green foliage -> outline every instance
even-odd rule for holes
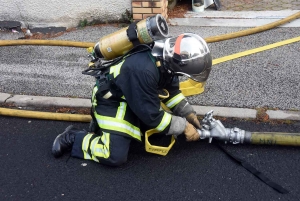
[[[98,24],[106,23],[107,24],[111,22],[115,22],[117,21],[111,21],[107,19],[93,19],[90,22],[86,19],[79,21],[78,26],[79,28],[83,28],[87,26],[92,26]],[[124,13],[121,14],[121,17],[118,16],[118,20],[117,22],[120,23],[121,26],[127,26],[131,23],[134,22],[132,13],[127,9],[126,9]]]
[[[133,16],[131,12],[127,9],[126,9],[124,13],[122,13],[121,21],[124,23],[132,23],[133,21]]]
[[[82,27],[81,28],[88,26],[88,22],[87,19],[83,19],[85,20],[80,20],[79,25],[78,23],[78,27]]]
[[[101,21],[99,20],[93,20],[89,22],[88,21],[87,19],[83,19],[85,20],[80,20],[78,26],[79,28],[83,28],[87,26],[92,26],[97,24],[101,24]]]

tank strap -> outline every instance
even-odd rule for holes
[[[110,91],[112,83],[110,79],[108,78],[110,78],[109,74],[102,74],[97,78],[96,79],[96,85],[98,88],[98,92],[97,90],[96,96],[99,95],[105,99],[107,99],[111,97],[112,95]]]
[[[132,42],[134,47],[140,44],[141,44],[138,39],[137,33],[136,29],[137,31],[137,25],[136,27],[137,22],[134,22],[130,24],[126,31],[127,33],[127,37],[128,35],[129,41],[131,41]]]

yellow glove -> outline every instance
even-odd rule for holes
[[[187,121],[197,128],[200,129],[201,127],[200,123],[196,115],[197,114],[191,113],[187,115],[186,118]]]
[[[200,135],[196,129],[193,125],[187,122],[186,125],[184,132],[187,141],[198,141],[200,139]]]

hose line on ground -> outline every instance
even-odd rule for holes
[[[87,42],[69,41],[57,40],[0,40],[0,46],[13,46],[26,45],[30,45],[49,46],[61,46],[72,47],[76,47],[85,48],[92,47],[96,44],[95,43]]]
[[[300,12],[298,12],[285,18],[271,23],[253,28],[248,29],[232,33],[216,36],[205,38],[206,43],[210,43],[222,41],[244,36],[253,34],[265,31],[279,26],[292,21],[300,17]],[[84,48],[93,47],[95,43],[89,42],[68,41],[52,40],[0,40],[0,46],[8,46],[29,45],[51,46],[60,46],[77,47]]]
[[[300,146],[300,133],[289,133],[271,132],[252,132],[251,135],[251,140],[250,144],[267,145],[276,145],[295,146]]]
[[[294,14],[285,18],[271,23],[253,28],[248,29],[232,33],[221,35],[217,36],[209,37],[205,39],[207,43],[219,42],[220,41],[231,39],[244,36],[261,32],[274,28],[292,21],[300,17],[300,12],[298,12]]]
[[[201,124],[202,128],[197,130],[200,136],[200,139],[209,139],[209,144],[214,140],[222,141],[227,143],[236,144],[249,144],[270,145],[281,145],[296,146],[300,146],[300,133],[293,133],[271,132],[252,132],[241,129],[236,127],[232,128],[226,128],[220,120],[216,120],[213,116],[213,110],[212,110],[205,114],[203,120],[202,118]]]
[[[78,122],[91,122],[91,116],[89,115],[72,114],[60,113],[43,112],[35,111],[30,111],[14,109],[0,108],[0,115],[7,116],[27,118],[42,119],[48,120]],[[296,146],[300,146],[300,133],[291,133],[269,132],[251,132],[247,140],[247,144],[270,145],[275,145]]]
[[[48,120],[67,121],[86,122],[90,122],[91,120],[91,116],[89,115],[74,114],[58,113],[47,112],[31,111],[22,110],[14,109],[0,108],[0,115],[7,116],[18,117],[27,118],[44,119]]]

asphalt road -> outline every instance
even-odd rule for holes
[[[300,158],[299,149],[294,147],[247,145],[221,145],[229,152],[245,160],[271,179],[291,192],[287,194],[280,194],[262,182],[241,166],[234,162],[214,144],[209,144],[205,141],[188,143],[184,141],[177,141],[168,155],[164,157],[145,152],[143,145],[136,142],[132,144],[129,154],[128,162],[119,168],[112,168],[89,161],[69,157],[68,153],[60,159],[55,159],[51,154],[52,143],[57,134],[64,130],[71,122],[62,122],[20,118],[5,117],[1,116],[0,121],[1,128],[0,133],[0,200],[10,201],[25,200],[31,201],[50,200],[131,200],[225,200],[241,200],[245,201],[262,200],[266,201],[281,200],[295,201],[300,199]],[[227,128],[236,126],[251,131],[296,132],[299,126],[299,122],[290,124],[273,124],[248,122],[229,119],[223,123]],[[87,128],[87,123],[72,123],[79,128]]]
[[[298,42],[223,63],[214,66],[207,83],[206,88],[204,93],[196,96],[189,97],[190,102],[195,105],[235,107],[255,108],[260,107],[277,108],[285,110],[300,110],[299,84],[300,68],[300,46]],[[0,91],[4,93],[32,95],[80,97],[89,98],[91,94],[91,90],[94,83],[94,79],[80,73],[86,68],[89,60],[85,49],[80,48],[36,46],[14,46],[12,47],[0,47]],[[261,33],[231,40],[208,44],[214,59],[229,55],[235,53],[259,47],[299,36],[300,28],[277,28]],[[92,27],[88,27],[67,33],[52,40],[65,40],[95,42],[100,38],[119,29],[118,27],[109,26]],[[193,32],[199,34],[204,38],[242,30],[245,28],[215,27],[204,27],[170,26],[170,35],[174,36],[184,32]],[[0,36],[0,40],[15,39],[24,35],[1,32]]]
[[[290,194],[283,195],[273,190],[231,159],[213,144],[209,144],[205,141],[189,143],[180,140],[166,157],[146,153],[142,144],[133,143],[129,155],[129,162],[118,168],[111,168],[88,161],[71,158],[67,155],[58,160],[51,156],[51,146],[55,136],[71,123],[29,119],[13,118],[0,116],[0,170],[0,200],[195,200],[300,200],[300,167],[299,147],[286,147],[247,145],[222,145],[230,152],[246,160],[264,174],[290,191]],[[300,61],[299,55],[300,49],[299,42],[213,66],[204,94],[188,97],[192,104],[198,105],[256,108],[263,107],[296,110],[300,109],[299,89]],[[79,48],[34,46],[16,46],[14,47],[0,47],[0,92],[14,94],[80,97],[89,98],[94,82],[93,78],[80,74],[88,66],[87,50]],[[299,36],[300,28],[277,28],[262,33],[232,40],[209,44],[213,59]],[[288,124],[271,124],[229,119],[223,124],[227,127],[238,127],[250,131],[299,132],[299,122]],[[77,30],[52,39],[95,42],[101,37],[119,29],[112,26],[102,26]],[[210,27],[170,27],[170,35],[176,35],[186,31],[200,34],[204,38],[242,30],[242,28]],[[16,39],[24,35],[1,32],[0,39]],[[81,128],[88,128],[86,123],[72,123]]]

